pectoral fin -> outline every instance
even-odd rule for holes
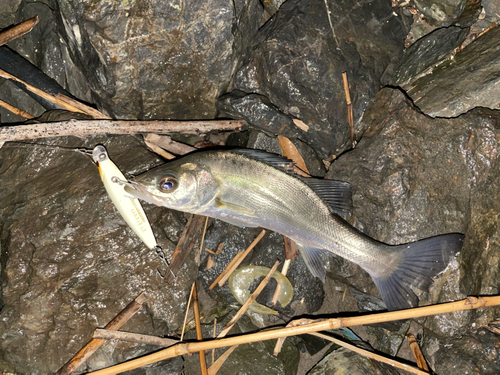
[[[220,220],[224,221],[236,226],[243,227],[257,227],[257,225],[251,223],[247,220],[256,217],[255,212],[247,208],[236,204],[223,201],[221,198],[217,198],[215,204],[215,208],[226,215],[217,216]]]
[[[309,270],[314,276],[319,278],[323,283],[325,280],[326,273],[325,264],[321,254],[326,250],[314,248],[310,248],[304,247],[298,244],[296,244]]]

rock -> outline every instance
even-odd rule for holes
[[[395,86],[403,85],[406,81],[413,80],[428,69],[432,69],[437,64],[447,57],[451,56],[456,48],[462,44],[466,37],[468,30],[455,26],[449,26],[451,27],[438,29],[423,37],[406,49],[400,66],[395,73],[394,80],[391,84]]]
[[[329,354],[322,360],[308,373],[309,375],[360,374],[395,375],[399,373],[391,366],[366,357],[362,356],[344,348],[340,348]]]
[[[500,235],[498,217],[500,210],[500,176],[498,162],[500,131],[497,124],[500,120],[500,112],[486,109],[476,109],[454,119],[432,119],[420,113],[400,91],[387,88],[380,91],[367,109],[363,118],[370,126],[355,149],[341,156],[331,167],[326,177],[349,181],[353,185],[354,224],[372,238],[391,244],[406,243],[440,234],[456,232],[466,233],[465,243],[459,256],[427,292],[420,293],[421,305],[462,299],[468,295],[494,295],[499,293],[498,284],[500,260],[500,247],[496,242]],[[474,326],[482,326],[493,320],[498,313],[498,308],[483,309],[458,312],[444,316],[426,317],[424,325],[427,334],[443,339],[466,334]],[[451,357],[454,349],[441,346]]]
[[[416,79],[402,86],[418,107],[426,114],[433,117],[456,117],[476,107],[485,107],[498,110],[500,103],[498,99],[499,95],[500,68],[497,57],[500,52],[500,28],[495,28],[487,32],[454,56],[454,58],[442,62],[425,76]]]
[[[105,191],[93,161],[79,153],[51,146],[60,145],[71,148],[92,147],[98,143],[105,144],[111,157],[124,173],[137,173],[160,162],[158,158],[147,151],[137,137],[124,136],[120,137],[90,137],[85,141],[72,137],[39,141],[50,146],[23,145],[8,143],[0,149],[0,185],[0,209],[2,280],[2,297],[4,305],[0,313],[0,357],[19,373],[41,374],[54,373],[88,342],[95,328],[104,326],[131,301],[145,290],[149,300],[123,328],[123,330],[158,335],[166,335],[181,326],[190,288],[198,270],[192,253],[173,285],[166,285],[156,271],[164,266],[155,251],[146,248],[122,220]],[[145,204],[144,207],[159,243],[170,257],[185,223],[184,215]],[[89,371],[114,364],[144,350],[141,345],[126,343],[107,343],[78,370]]]
[[[379,89],[382,75],[387,79],[393,73],[402,56],[404,37],[408,31],[400,14],[395,13],[388,1],[359,1],[354,4],[348,1],[326,2],[317,0],[305,2],[293,0],[283,3],[276,14],[259,31],[256,37],[256,45],[250,58],[241,66],[228,90],[230,94],[221,98],[220,108],[224,114],[246,119],[251,125],[260,129],[292,138],[298,138],[310,145],[323,158],[338,154],[349,147],[349,141],[345,94],[341,73],[346,71],[348,75],[357,133],[363,132],[359,120],[367,104]],[[294,125],[292,118],[301,120],[306,127]]]
[[[470,26],[477,18],[481,9],[481,1],[459,0],[446,0],[442,1],[430,0],[416,0],[412,2],[416,8],[423,14],[428,22],[438,27],[447,26],[457,23],[463,26]]]

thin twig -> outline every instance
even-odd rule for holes
[[[194,292],[195,287],[195,283],[193,283],[188,300],[188,305],[187,303],[186,310],[183,325],[181,334],[180,341],[183,341],[184,334],[187,320],[189,310],[191,302],[192,297]]]
[[[143,121],[137,120],[133,121],[113,120],[70,120],[60,122],[42,123],[30,125],[9,126],[0,128],[0,141],[16,141],[30,139],[48,138],[62,136],[83,136],[95,134],[122,134],[145,133],[164,133],[204,134],[214,131],[236,131],[242,129],[244,124],[243,121],[222,120],[186,121]],[[73,107],[72,111],[83,112]],[[59,100],[67,106],[67,104]]]
[[[97,328],[94,333],[93,338],[98,339],[113,340],[117,340],[143,344],[154,345],[164,347],[168,347],[175,344],[179,343],[179,340],[159,337],[154,336],[135,333],[102,329]]]
[[[0,33],[0,46],[1,46],[29,32],[38,24],[39,20],[38,14],[37,15],[19,24],[9,28],[6,30]]]
[[[276,261],[275,263],[263,280],[261,281],[259,285],[252,294],[242,306],[235,315],[222,330],[217,337],[220,338],[225,337],[228,332],[241,317],[248,309],[265,287],[276,270],[279,264],[279,261]]]
[[[32,119],[35,117],[34,116],[7,103],[1,100],[0,101],[0,106],[17,115],[24,118],[28,119]]]
[[[302,326],[261,331],[260,332],[202,342],[182,343],[173,346],[139,358],[101,370],[96,371],[91,373],[97,375],[105,375],[116,374],[160,361],[165,359],[209,349],[218,348],[297,335],[359,325],[379,323],[420,317],[457,311],[500,305],[500,296],[489,296],[487,297],[469,297],[464,300],[442,304],[397,311],[343,318],[322,319]]]
[[[409,333],[406,335],[410,346],[410,348],[413,354],[416,359],[417,365],[419,369],[429,372],[429,368],[428,367],[425,359],[421,351],[416,339],[413,334]]]
[[[374,359],[376,360],[404,370],[414,374],[423,375],[429,374],[427,371],[423,371],[410,365],[405,364],[393,359],[385,357],[369,351],[347,343],[343,341],[322,333],[313,332],[309,334],[315,336],[334,342],[336,344],[348,349],[363,356]]]
[[[197,293],[196,288],[196,283],[193,283],[193,308],[197,340],[202,341],[203,339],[201,330],[201,326],[199,310]],[[206,365],[205,350],[200,350],[199,353],[199,357],[202,375],[208,375],[207,367]]]
[[[66,96],[66,95],[59,93],[55,95],[57,96],[55,97],[65,102],[70,105],[74,106],[74,107],[79,109],[83,112],[91,116],[95,119],[111,119],[111,118],[100,111],[87,105],[83,103]]]
[[[348,119],[349,129],[350,141],[353,149],[356,145],[356,138],[354,126],[352,104],[349,89],[347,74],[348,73],[344,72],[342,74],[346,100]]]
[[[266,232],[267,231],[263,229],[261,232],[244,252],[238,258],[232,265],[218,283],[218,284],[221,288],[234,271],[250,252],[264,236]]]
[[[78,353],[57,372],[57,375],[70,374],[74,371],[102,345],[107,340],[101,339],[91,339]],[[112,330],[117,330],[131,318],[140,308],[147,298],[143,291],[135,300],[130,303],[114,318],[105,326],[105,329]]]

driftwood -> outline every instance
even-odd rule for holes
[[[489,297],[469,297],[460,301],[405,310],[351,317],[314,320],[309,324],[294,327],[260,331],[260,332],[201,342],[181,343],[148,355],[111,367],[93,372],[94,375],[115,374],[134,369],[166,359],[205,350],[280,338],[339,328],[414,318],[457,311],[500,305],[500,296],[493,296]]]
[[[94,134],[120,134],[143,133],[174,133],[197,134],[204,134],[214,131],[234,131],[242,129],[244,121],[220,120],[188,121],[141,121],[137,120],[133,121],[111,120],[70,120],[59,122],[43,123],[28,125],[8,126],[0,128],[0,142],[54,137],[61,136],[84,136]]]
[[[173,345],[179,343],[179,340],[159,337],[154,336],[135,333],[119,331],[105,329],[101,329],[97,328],[94,333],[93,338],[98,339],[113,340],[117,340],[136,343],[152,345],[163,347],[168,347]]]
[[[38,14],[37,15],[19,24],[9,28],[4,31],[0,32],[0,46],[1,46],[29,32],[38,24],[39,20]]]
[[[422,353],[416,339],[413,334],[409,333],[408,332],[407,337],[410,348],[416,360],[418,368],[425,371],[429,371],[425,358]]]
[[[107,340],[93,338],[66,364],[58,371],[56,375],[70,374],[74,371],[102,345]],[[140,308],[147,298],[145,294],[141,293],[135,300],[130,303],[114,318],[105,326],[105,329],[112,330],[117,330],[131,318]]]

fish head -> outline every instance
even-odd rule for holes
[[[191,213],[199,213],[206,204],[213,200],[218,190],[218,184],[208,169],[199,164],[187,161],[183,158],[161,165],[135,177],[125,187],[125,191],[135,197],[156,205]]]

